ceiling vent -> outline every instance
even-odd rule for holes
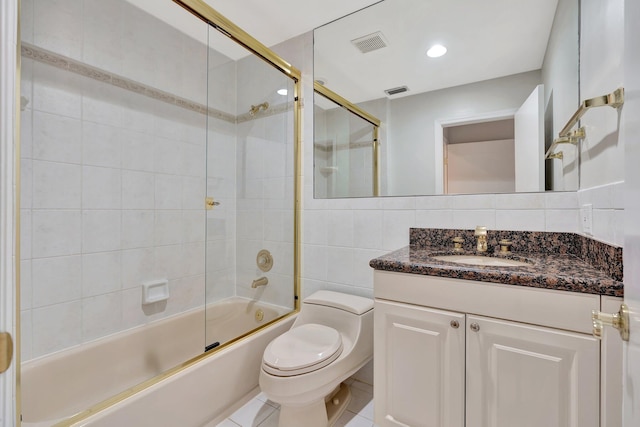
[[[395,95],[401,93],[406,92],[409,90],[407,86],[403,86],[399,87],[388,89],[384,91],[388,96]]]
[[[363,53],[366,53],[383,48],[389,46],[383,34],[379,31],[350,41],[351,43]]]

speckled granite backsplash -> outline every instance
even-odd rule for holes
[[[488,230],[488,243],[489,251],[499,251],[499,240],[506,239],[512,241],[511,251],[515,252],[574,255],[587,263],[611,276],[614,280],[623,281],[623,249],[573,233],[540,232]],[[426,247],[453,247],[452,239],[458,236],[464,238],[463,249],[474,250],[476,240],[473,230],[441,229],[410,228],[410,246],[415,248]]]

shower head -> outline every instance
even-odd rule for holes
[[[251,105],[249,113],[252,117],[253,116],[261,110],[261,109],[265,111],[269,108],[269,103],[267,102],[263,102],[263,103],[256,105]]]

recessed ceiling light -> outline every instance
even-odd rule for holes
[[[445,47],[441,45],[434,45],[427,51],[427,55],[430,57],[434,58],[439,57],[444,55],[447,51],[446,47]]]
[[[286,96],[288,94],[288,90],[285,88],[277,90],[277,92],[279,95]]]

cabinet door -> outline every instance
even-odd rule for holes
[[[405,304],[376,300],[374,313],[375,325],[374,356],[374,406],[376,426],[444,427],[462,427],[464,423],[464,349],[465,314],[443,311]]]
[[[466,427],[599,427],[599,341],[592,336],[469,315],[467,319],[467,369],[466,384],[467,388]]]

